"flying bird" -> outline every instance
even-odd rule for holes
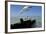
[[[28,11],[29,8],[33,8],[30,6],[24,6],[17,15],[16,17]]]

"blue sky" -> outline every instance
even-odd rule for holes
[[[42,7],[40,6],[29,6],[32,8],[29,8],[24,11],[24,13],[18,15],[21,16],[41,16],[42,14]],[[15,17],[23,8],[25,5],[11,5],[10,8],[10,13],[11,17]],[[25,13],[25,11],[26,11],[26,12]]]

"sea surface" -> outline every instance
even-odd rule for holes
[[[10,18],[10,24],[20,23],[20,18],[23,18],[24,22],[25,21],[30,19],[31,20],[36,20],[36,23],[32,26],[35,27],[42,27],[42,17],[40,16],[28,16],[24,17],[26,16],[22,16],[20,17],[14,17]]]

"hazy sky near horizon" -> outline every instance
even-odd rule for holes
[[[28,6],[30,7],[25,10],[24,9],[22,14],[19,14],[19,16],[41,16],[42,14],[42,7],[40,6]],[[10,8],[10,16],[13,17],[14,17],[23,9],[25,5],[11,5]]]

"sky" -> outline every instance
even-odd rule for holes
[[[28,5],[11,5],[10,8],[10,16],[12,17],[16,17],[17,13],[18,14],[20,15],[17,16],[41,16],[42,14],[42,7],[40,6],[30,6],[27,8],[23,10],[24,7]],[[19,13],[22,9],[22,12],[20,14]]]

